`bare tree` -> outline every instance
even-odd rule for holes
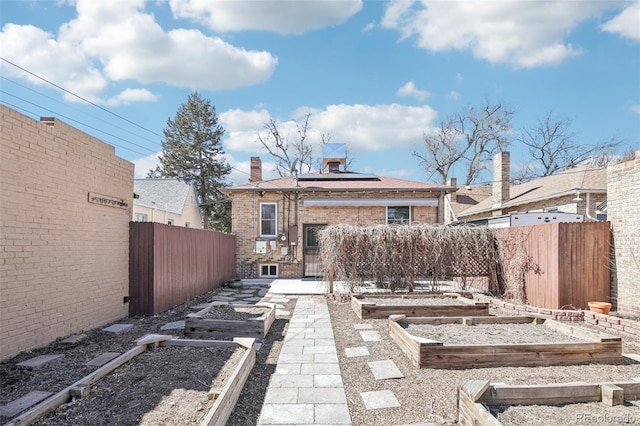
[[[276,170],[280,177],[290,176],[298,172],[307,173],[311,171],[313,166],[313,151],[312,147],[307,139],[310,131],[310,126],[309,122],[311,114],[307,113],[301,122],[295,122],[297,137],[295,141],[290,141],[288,135],[282,133],[277,122],[272,117],[264,126],[267,135],[258,134],[257,139],[265,148],[268,152],[276,161]]]
[[[482,108],[470,107],[440,123],[438,128],[435,132],[424,135],[424,152],[414,150],[413,155],[420,159],[420,163],[431,177],[437,173],[445,184],[451,169],[455,164],[464,163],[466,168],[465,185],[473,183],[479,176],[482,171],[486,170],[491,159],[498,152],[506,148],[510,144],[507,135],[511,128],[510,122],[514,112],[502,104],[496,104],[486,101]]]
[[[582,164],[594,167],[602,167],[608,165],[613,159],[615,151],[621,144],[620,140],[613,138],[595,145],[580,144],[576,140],[577,136],[571,129],[572,120],[568,118],[556,118],[551,110],[544,117],[540,118],[534,127],[524,129],[518,141],[526,146],[532,162],[521,173],[522,180],[552,175],[566,169]]]

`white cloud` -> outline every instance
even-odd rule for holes
[[[362,29],[362,32],[368,32],[374,30],[376,25],[375,21],[373,21],[369,23]]]
[[[392,0],[387,6],[382,22],[383,27],[397,30],[403,39],[415,37],[419,47],[436,52],[456,50],[470,50],[475,57],[494,63],[506,63],[518,68],[529,68],[559,63],[582,52],[580,48],[564,41],[570,31],[582,21],[597,15],[607,6],[607,2],[578,2],[558,0],[541,2],[503,1],[486,2],[422,0]]]
[[[217,90],[237,88],[263,82],[271,76],[277,64],[277,59],[265,51],[249,51],[232,45],[217,37],[209,37],[196,30],[178,29],[166,31],[156,22],[153,15],[144,12],[145,1],[101,2],[80,0],[76,3],[77,17],[61,26],[56,36],[33,26],[6,24],[0,34],[0,43],[3,47],[3,57],[93,102],[111,104],[115,102],[152,101],[154,97],[133,87],[108,101],[106,93],[111,82],[161,83],[184,88]],[[4,67],[14,75],[24,75],[9,67]],[[45,83],[30,77],[31,82]]]
[[[156,168],[159,164],[158,156],[162,153],[160,152],[131,161],[134,163],[134,178],[139,179],[146,178],[149,171]]]
[[[429,96],[431,96],[429,92],[425,90],[421,90],[416,87],[413,81],[409,81],[402,86],[402,87],[398,89],[397,94],[399,96],[404,96],[413,97],[420,101],[422,101]]]
[[[204,25],[219,33],[246,30],[261,30],[270,31],[282,34],[300,34],[309,31],[342,24],[362,9],[362,0],[316,1],[239,1],[217,0],[170,0],[170,6],[175,17],[191,19]]]
[[[635,104],[630,107],[630,110],[634,113],[640,115],[640,104]]]
[[[279,129],[284,136],[293,140],[297,137],[295,120],[299,121],[303,114],[311,112],[310,125],[313,131],[309,135],[309,142],[314,146],[315,152],[319,153],[322,134],[329,136],[332,143],[346,143],[349,151],[355,153],[413,146],[422,139],[423,132],[428,128],[436,116],[436,112],[429,106],[414,107],[397,104],[375,105],[349,105],[341,104],[328,106],[322,110],[305,107],[300,108],[292,114],[292,118],[278,121]],[[264,152],[256,137],[257,133],[264,131],[263,126],[269,119],[267,111],[245,111],[233,110],[220,114],[220,119],[227,132],[228,139],[224,142],[227,150],[250,152]]]
[[[459,100],[460,98],[460,93],[454,90],[453,90],[448,93],[447,98],[451,100]]]
[[[617,33],[622,37],[631,39],[636,41],[640,40],[640,0],[635,2],[625,9],[617,16],[601,26],[602,31]]]
[[[135,102],[153,102],[157,101],[159,97],[146,89],[126,89],[117,95],[107,100],[106,103],[109,106],[113,106],[128,105]]]

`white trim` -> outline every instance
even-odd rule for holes
[[[276,237],[277,235],[278,208],[278,204],[275,202],[268,202],[264,203],[259,203],[259,227],[260,237]],[[262,227],[262,210],[263,206],[268,206],[266,205],[270,205],[274,206],[274,230],[273,234],[264,234]]]
[[[409,206],[438,207],[438,197],[418,198],[412,198],[404,197],[402,198],[304,198],[303,203],[303,207],[364,207],[368,206],[385,207]]]

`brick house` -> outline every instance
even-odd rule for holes
[[[134,179],[134,190],[135,196],[133,204],[133,222],[155,222],[178,226],[202,228],[202,218],[198,200],[193,185],[176,179]]]
[[[252,157],[250,183],[226,188],[223,192],[232,198],[232,231],[237,237],[237,273],[240,278],[269,277],[294,278],[318,276],[321,272],[319,267],[316,232],[327,225],[342,224],[365,226],[380,224],[444,224],[443,209],[444,195],[456,188],[445,186],[346,171],[346,158],[324,158],[324,172],[315,174],[304,174],[263,181],[260,157]]]
[[[554,175],[541,178],[517,185],[510,184],[510,161],[508,152],[500,152],[494,158],[494,179],[492,185],[483,191],[484,197],[476,198],[473,205],[467,205],[462,211],[458,201],[462,201],[463,192],[458,192],[450,196],[448,201],[454,207],[455,219],[465,222],[476,223],[481,223],[496,217],[517,213],[532,212],[562,212],[583,215],[585,221],[603,220],[603,216],[599,216],[598,205],[607,200],[607,168],[599,168],[577,167]],[[481,188],[475,188],[477,193],[481,192]]]

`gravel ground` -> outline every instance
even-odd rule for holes
[[[568,366],[562,367],[488,368],[469,370],[416,369],[388,335],[386,319],[359,320],[346,300],[336,300],[329,298],[328,302],[340,366],[353,424],[358,426],[381,425],[387,426],[431,422],[437,424],[452,424],[456,422],[457,388],[467,379],[482,379],[510,384],[537,384],[582,381],[594,382],[630,380],[640,376],[640,364]],[[119,322],[133,323],[133,329],[123,334],[107,334],[98,330],[87,331],[88,339],[70,348],[58,342],[0,363],[0,406],[32,390],[58,391],[91,372],[84,364],[100,353],[110,351],[124,352],[132,347],[136,339],[147,333],[159,333],[161,325],[186,318],[186,313],[194,312],[193,305],[210,300],[214,292],[202,296],[186,304],[154,317],[126,318]],[[139,360],[144,363],[134,368],[120,368],[114,373],[98,382],[90,394],[101,395],[101,402],[105,408],[118,406],[122,400],[133,406],[146,396],[157,405],[164,400],[166,410],[174,407],[170,385],[159,395],[143,388],[143,382],[157,380],[172,381],[166,371],[187,373],[187,377],[198,376],[196,380],[185,386],[185,390],[201,392],[215,379],[213,371],[206,372],[199,362],[220,366],[219,360],[227,361],[229,354],[221,354],[217,361],[210,359],[211,353],[195,357],[192,352],[184,359],[185,352],[160,352]],[[228,424],[233,425],[256,425],[269,381],[274,372],[288,323],[287,318],[277,318],[257,355],[257,360]],[[378,390],[391,390],[402,405],[398,408],[366,410],[360,393]],[[16,368],[14,364],[35,356],[60,351],[66,352],[65,358],[36,373]],[[82,400],[62,406],[58,414],[77,419],[104,418],[107,412],[92,408]],[[399,379],[375,380],[366,362],[391,359],[406,377]],[[365,342],[355,328],[354,324],[369,324],[381,334],[381,342]],[[368,347],[370,356],[346,358],[345,348]],[[568,424],[570,419],[559,418],[566,415],[542,407],[542,415],[551,415],[555,424]],[[101,424],[87,421],[60,421],[52,417],[39,424]],[[640,353],[640,343],[624,338],[625,350]],[[143,408],[130,423],[121,420],[111,424],[136,424],[143,412],[155,411],[157,408]],[[284,308],[293,312],[296,298],[292,298]],[[534,416],[533,410],[527,414],[527,407],[519,407],[525,410],[524,415]],[[157,416],[153,423],[162,424]],[[163,332],[178,335],[175,330]],[[0,423],[8,420],[0,418]]]
[[[360,320],[353,311],[348,303],[329,300],[329,306],[343,380],[354,425],[397,425],[430,422],[437,424],[456,424],[457,412],[457,389],[466,380],[487,380],[512,384],[541,384],[584,381],[593,382],[630,380],[640,376],[640,364],[630,362],[619,365],[595,365],[573,366],[484,368],[467,370],[419,369],[413,366],[389,336],[386,319],[376,319]],[[366,411],[361,392],[391,390],[399,401],[401,407]],[[368,365],[368,361],[393,360],[405,378],[375,381]],[[369,324],[381,334],[380,342],[364,342],[354,324]],[[345,348],[367,346],[370,356],[346,358]],[[551,423],[543,422],[537,424],[570,424],[571,418],[555,418]],[[634,342],[627,348],[638,348]],[[521,407],[525,412],[528,407]]]

